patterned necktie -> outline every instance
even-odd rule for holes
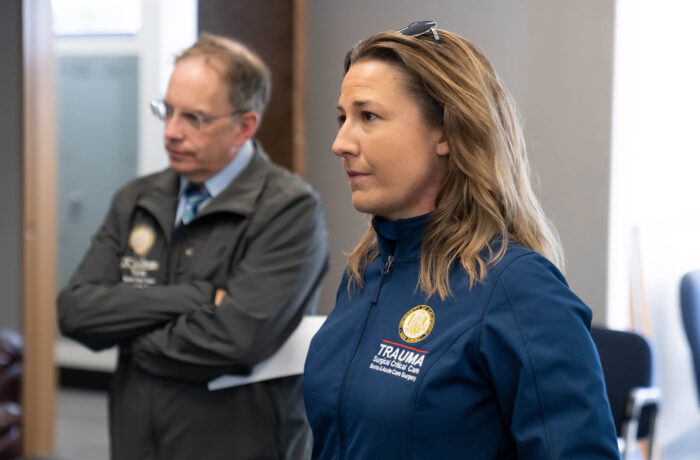
[[[189,183],[184,194],[184,204],[182,216],[182,224],[187,225],[193,220],[197,213],[198,208],[204,201],[210,197],[210,195],[205,186],[202,184]]]

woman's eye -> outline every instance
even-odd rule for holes
[[[339,114],[337,117],[337,121],[339,126],[342,126],[346,119],[346,115],[342,114]]]
[[[371,121],[377,118],[377,115],[373,113],[365,111],[363,111],[362,114],[363,119],[366,121]]]

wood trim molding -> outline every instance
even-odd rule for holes
[[[293,7],[294,14],[293,23],[294,45],[292,83],[292,162],[293,170],[304,179],[307,173],[306,152],[307,145],[306,140],[306,110],[307,88],[307,62],[308,48],[307,44],[308,30],[308,0],[294,0]]]
[[[53,451],[55,410],[56,370],[54,363],[54,344],[56,325],[55,305],[56,285],[56,150],[55,96],[54,59],[52,44],[51,11],[50,0],[22,0],[23,108],[23,207],[22,327],[25,345],[22,386],[23,423],[23,457],[30,457],[49,454]]]

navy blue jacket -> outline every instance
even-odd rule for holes
[[[512,242],[502,260],[489,268],[486,278],[470,289],[467,273],[457,266],[449,275],[453,297],[443,301],[435,297],[427,298],[417,287],[421,239],[428,216],[391,222],[374,220],[381,255],[364,271],[364,289],[347,294],[347,274],[340,285],[336,306],[311,343],[305,367],[305,403],[314,438],[313,459],[519,459],[619,459],[616,437],[598,356],[589,334],[591,311],[569,288],[562,274],[545,257]]]

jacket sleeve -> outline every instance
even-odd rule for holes
[[[316,196],[307,193],[287,202],[267,204],[262,212],[267,217],[254,225],[242,260],[236,262],[224,287],[227,293],[219,307],[201,309],[180,316],[175,320],[134,340],[132,344],[132,356],[135,364],[153,375],[198,382],[205,382],[223,373],[247,373],[255,363],[270,356],[294,330],[310,305],[314,305],[322,277],[327,267],[328,251],[324,217],[321,205]]]
[[[490,375],[504,417],[510,425],[520,459],[619,459],[615,430],[607,397],[599,358],[589,333],[591,313],[587,306],[570,291],[562,275],[548,260],[536,254],[530,254],[514,260],[502,273],[492,295],[492,303],[486,311],[482,324],[479,351],[485,371]]]
[[[68,337],[72,338],[95,350],[109,347],[137,336],[162,325],[212,299],[213,289],[210,283],[199,281],[189,284],[165,286],[156,286],[146,289],[139,289],[122,282],[119,266],[123,249],[120,242],[126,239],[120,237],[122,233],[128,231],[128,216],[119,216],[117,209],[124,207],[121,192],[116,195],[104,222],[92,241],[89,249],[69,283],[60,293],[57,301],[59,325],[61,332]]]

